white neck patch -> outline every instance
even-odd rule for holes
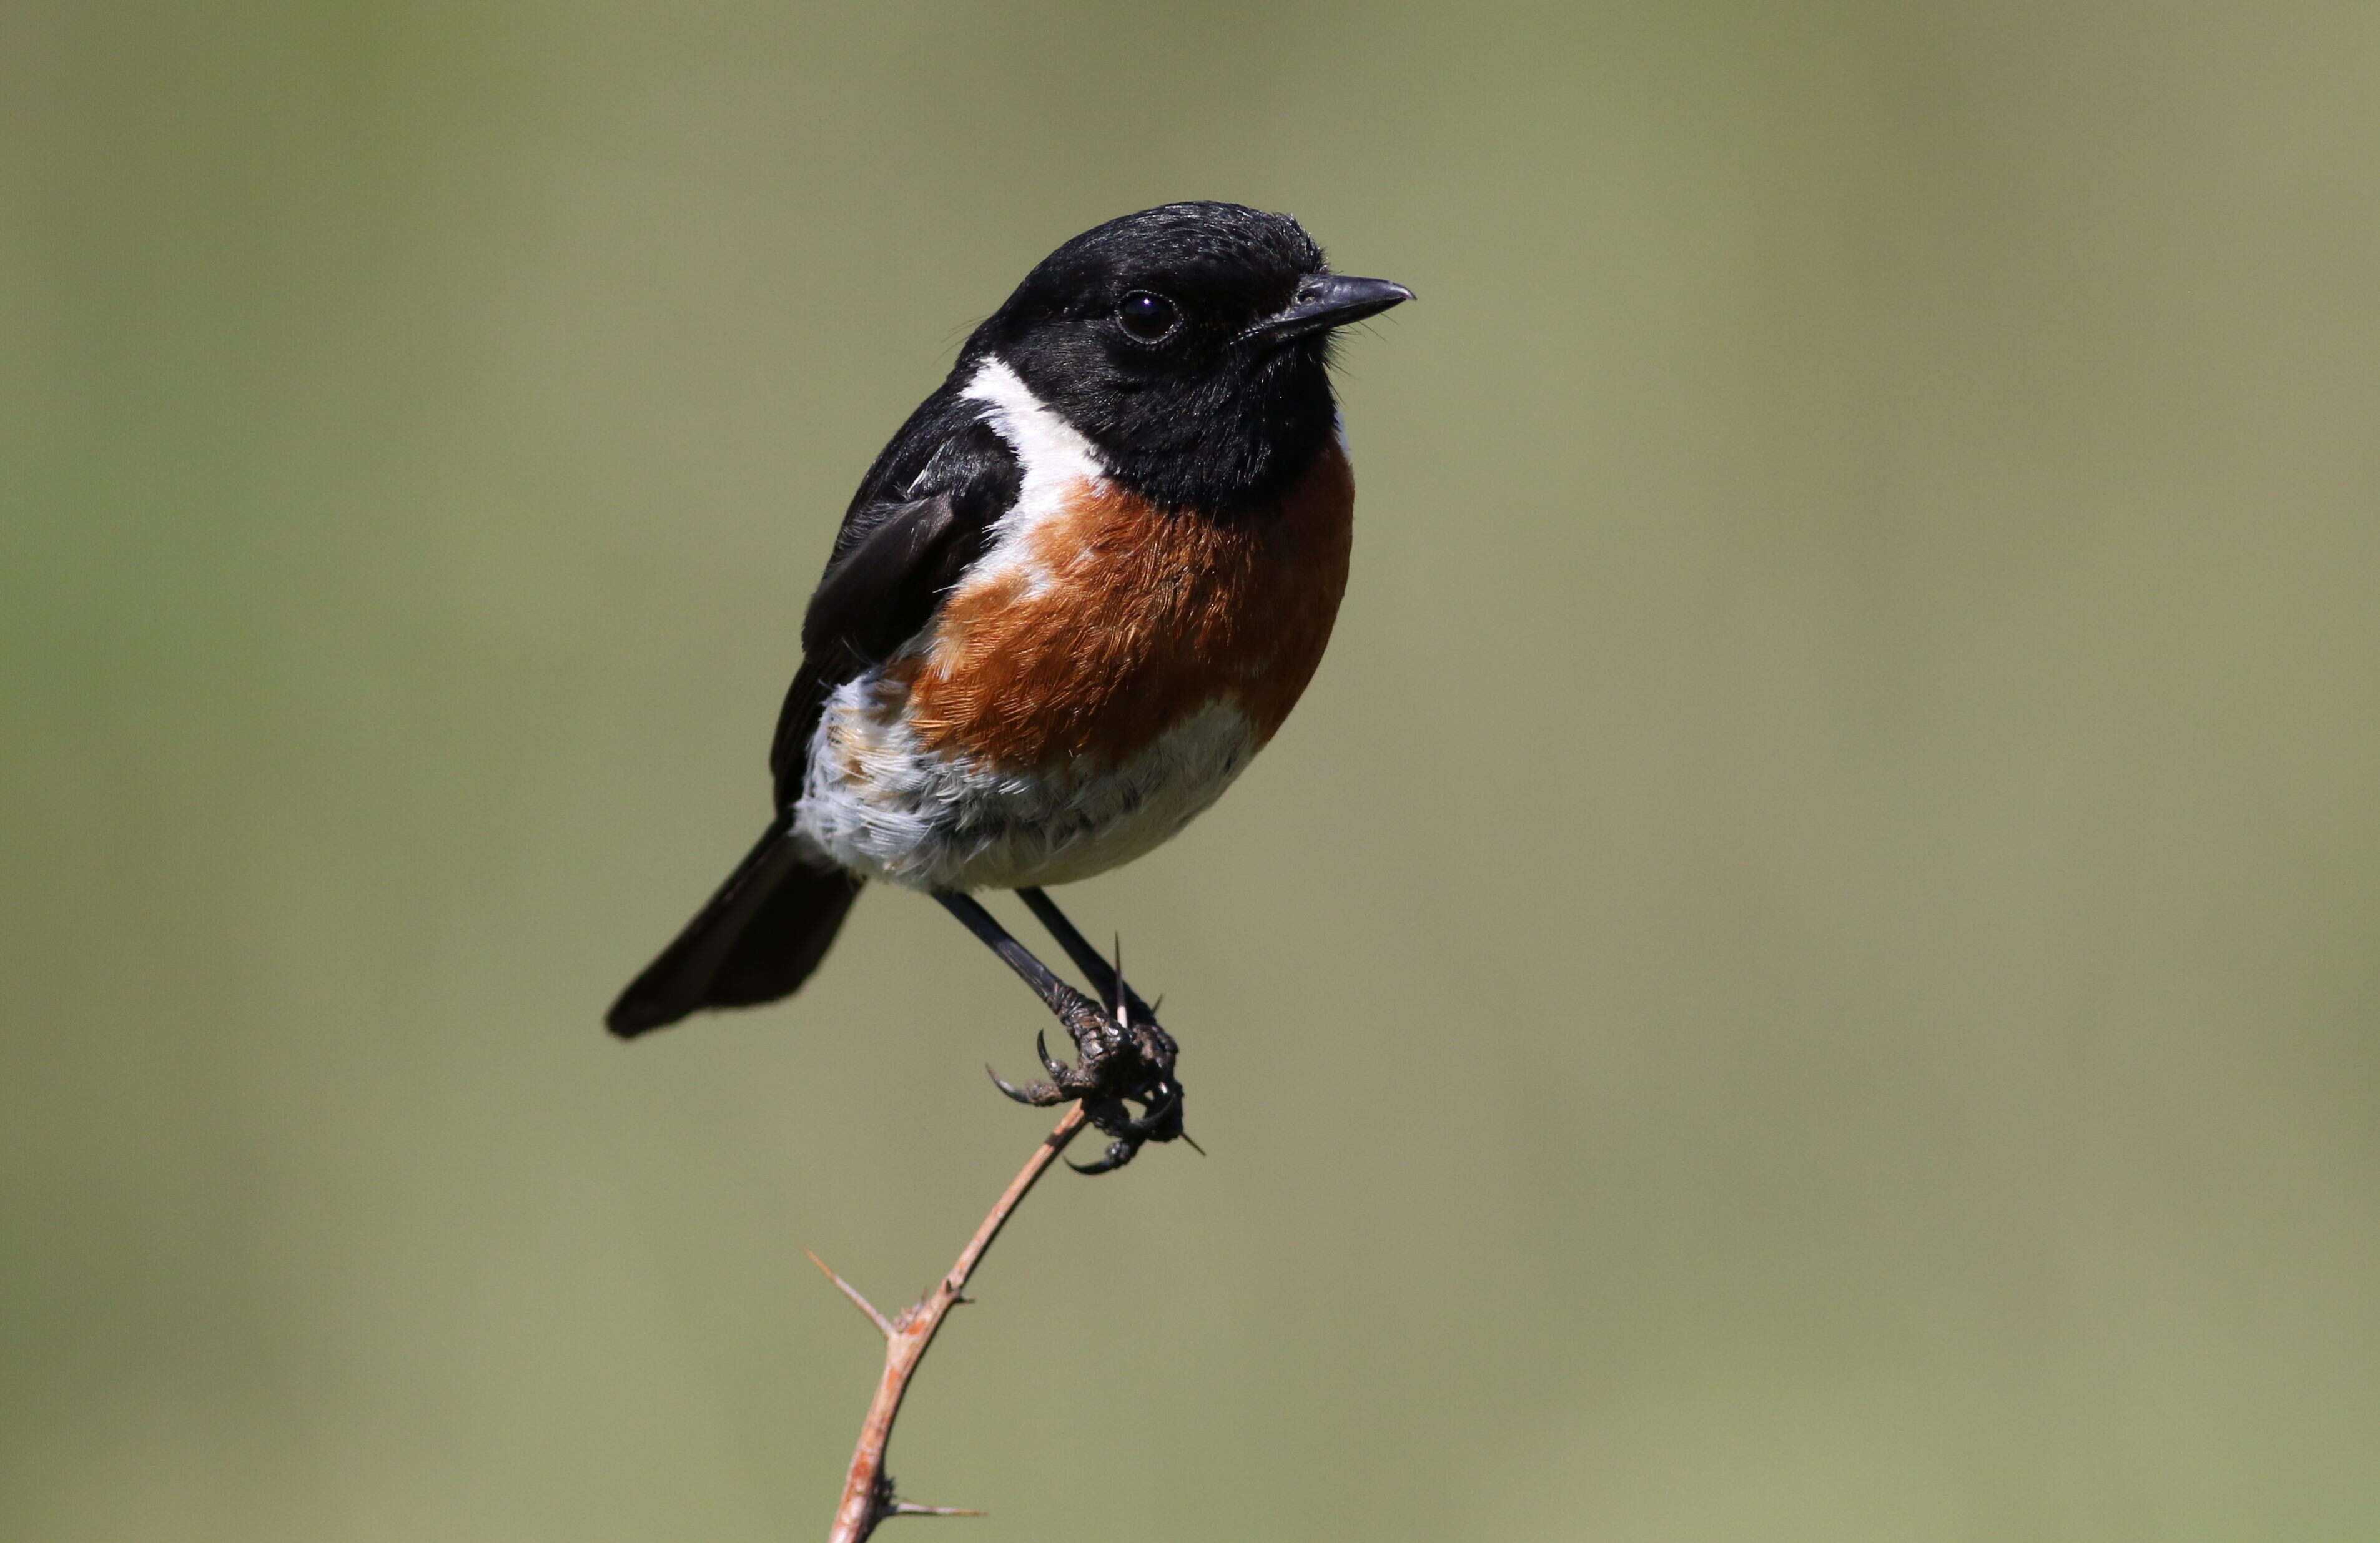
[[[962,393],[963,399],[986,404],[985,419],[1018,456],[1025,483],[1029,489],[1038,480],[1104,481],[1108,471],[1089,440],[1036,395],[1011,366],[995,356],[987,358]]]
[[[982,417],[1017,456],[1021,482],[1014,504],[994,523],[992,545],[970,575],[970,580],[1023,577],[1034,593],[1045,589],[1053,577],[1034,555],[1027,536],[1039,524],[1064,516],[1071,498],[1087,487],[1096,491],[1108,481],[1108,468],[1088,439],[1035,395],[1011,367],[995,356],[985,360],[962,392],[962,399],[983,404]]]

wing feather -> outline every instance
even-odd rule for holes
[[[932,621],[942,600],[982,553],[991,526],[1014,501],[1021,478],[1014,454],[972,407],[938,395],[924,404],[871,469],[838,533],[834,552],[805,615],[802,632],[805,658],[787,692],[770,757],[778,808],[783,812],[798,797],[807,770],[808,744],[824,702],[835,688],[892,656]]]

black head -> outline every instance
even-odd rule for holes
[[[971,340],[960,361],[962,372],[994,353],[1101,451],[1118,480],[1163,506],[1223,512],[1276,496],[1305,471],[1332,432],[1335,412],[1327,369],[1332,328],[1376,314],[1412,297],[1397,284],[1330,274],[1320,249],[1293,218],[1226,203],[1185,201],[1125,215],[1073,238],[1042,261]]]

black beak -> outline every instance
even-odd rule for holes
[[[1248,329],[1244,337],[1277,344],[1371,317],[1415,298],[1413,292],[1402,285],[1379,279],[1324,274],[1313,274],[1302,280],[1289,307]]]

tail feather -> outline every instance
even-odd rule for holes
[[[626,988],[606,1015],[607,1027],[624,1039],[666,1027],[703,1009],[753,1005],[780,999],[796,990],[821,961],[860,890],[861,881],[841,870],[818,868],[793,841],[783,818],[773,823],[729,878],[673,942]]]

